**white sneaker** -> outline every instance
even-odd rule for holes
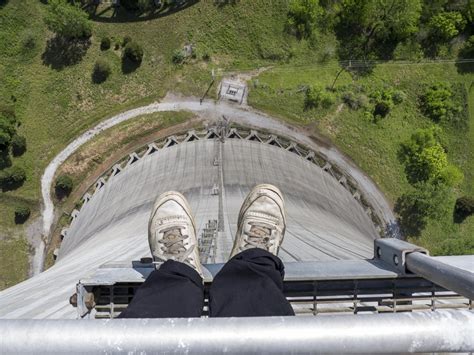
[[[246,249],[255,248],[262,248],[276,255],[282,242],[286,227],[286,220],[284,207],[284,203],[281,191],[275,186],[267,184],[262,184],[255,187],[246,198],[239,213],[238,222],[238,228],[235,239],[233,248],[231,253],[231,257]]]
[[[173,260],[185,263],[193,268],[202,276],[202,267],[200,262],[194,217],[193,219],[189,205],[185,197],[178,192],[170,191],[159,196],[156,200],[150,217],[148,229],[148,239],[152,255],[155,262],[164,262],[168,260]]]

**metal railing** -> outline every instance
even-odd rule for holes
[[[195,353],[205,354],[228,353],[264,354],[289,353],[365,353],[446,352],[474,352],[474,313],[470,311],[439,311],[435,312],[325,317],[279,317],[225,318],[161,319],[120,319],[111,321],[87,320],[80,321],[68,320],[0,320],[0,352],[7,354],[14,353],[65,353],[69,354],[84,353]]]
[[[310,315],[380,313],[392,313],[414,311],[433,311],[445,309],[473,309],[474,267],[474,256],[428,257],[426,249],[395,239],[380,239],[375,241],[374,260],[362,260],[322,262],[294,262],[285,264],[284,294],[292,305],[297,315]],[[90,278],[81,280],[77,287],[77,293],[74,299],[80,318],[108,319],[117,317],[129,304],[138,288],[155,267],[149,257],[146,263],[136,262],[129,264],[105,264]],[[204,281],[207,290],[214,276],[218,273],[223,264],[204,264]],[[205,318],[208,313],[206,301],[201,315]]]

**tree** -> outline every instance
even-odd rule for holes
[[[466,24],[466,22],[461,13],[453,11],[451,12],[442,12],[432,17],[429,24],[430,31],[433,37],[441,41],[447,41],[458,35],[464,28]]]
[[[427,89],[421,98],[421,107],[425,115],[432,119],[435,123],[444,122],[449,122],[461,111],[460,107],[456,106],[453,97],[453,91],[451,86],[449,83],[439,82],[428,87]]]
[[[322,9],[319,4],[319,0],[290,0],[289,9],[287,16],[287,28],[299,38],[308,38],[312,36],[317,23],[322,14]]]
[[[399,221],[403,235],[416,237],[420,235],[430,219],[440,219],[446,216],[452,207],[453,198],[452,189],[444,185],[438,185],[427,182],[416,183],[410,191],[402,195],[397,201],[395,207],[395,211],[399,216]]]
[[[5,169],[0,172],[0,184],[3,191],[7,191],[14,190],[22,186],[26,178],[26,173],[23,168],[18,167],[14,166]]]
[[[55,185],[55,189],[56,195],[59,199],[63,199],[61,198],[66,197],[72,192],[73,186],[73,182],[70,176],[66,175],[61,175],[61,177],[60,175],[56,181]]]
[[[460,52],[460,57],[463,58],[469,59],[474,58],[474,35],[473,35],[469,37],[469,38],[466,42],[463,48]]]
[[[129,60],[137,64],[140,64],[142,60],[143,56],[143,50],[141,46],[136,42],[135,41],[131,41],[126,44],[124,52],[124,58]]]
[[[405,166],[405,170],[408,180],[412,185],[421,182],[430,182],[434,184],[443,184],[449,186],[453,186],[461,182],[463,177],[461,172],[455,167],[449,164],[446,153],[441,145],[439,139],[441,128],[417,129],[410,139],[401,144],[399,152],[399,159]]]
[[[340,41],[345,44],[340,48],[342,57],[349,59],[358,59],[374,57],[390,57],[397,44],[417,31],[421,10],[421,0],[367,0],[363,1],[355,0],[342,0],[339,23],[336,27],[336,31]]]
[[[87,14],[77,5],[75,3],[71,4],[66,0],[50,0],[49,2],[47,14],[45,18],[45,22],[49,29],[59,36],[71,39],[87,38],[91,36],[92,32],[92,26]]]

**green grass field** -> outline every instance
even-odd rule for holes
[[[474,147],[473,130],[474,126],[473,93],[472,85],[474,78],[474,74],[459,74],[454,64],[403,64],[389,63],[378,65],[370,76],[354,79],[345,71],[337,80],[335,88],[337,90],[350,83],[363,86],[371,90],[384,87],[393,87],[404,92],[407,98],[394,108],[389,115],[376,123],[365,117],[363,109],[355,111],[345,106],[338,112],[337,107],[342,101],[339,95],[335,104],[329,109],[304,111],[304,92],[300,89],[302,85],[314,85],[331,86],[339,69],[337,62],[323,65],[303,66],[284,66],[263,73],[253,82],[254,86],[250,92],[249,101],[251,105],[271,113],[291,122],[304,125],[330,138],[338,147],[355,161],[381,188],[392,203],[409,188],[403,169],[397,158],[397,152],[401,142],[409,138],[415,129],[428,127],[433,125],[432,121],[422,115],[419,109],[418,97],[425,85],[438,81],[445,81],[462,84],[470,91],[469,130],[443,126],[443,140],[448,152],[449,159],[463,171],[465,177],[463,183],[456,192],[457,196],[468,195],[472,196],[474,187]],[[461,224],[454,224],[452,216],[447,216],[444,220],[432,221],[420,237],[411,241],[429,248],[434,254],[442,252],[461,253],[474,253],[474,217],[470,217]]]

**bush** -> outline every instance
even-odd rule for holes
[[[368,103],[368,99],[366,95],[362,94],[357,94],[351,91],[350,91],[343,93],[342,98],[343,102],[351,109],[353,110],[357,110],[361,108],[365,108],[366,107]]]
[[[30,208],[28,207],[23,206],[21,207],[16,207],[14,212],[15,218],[15,223],[18,224],[22,224],[26,222],[26,221],[29,217],[31,213]]]
[[[441,82],[432,85],[427,89],[421,99],[421,107],[425,115],[437,123],[442,122],[448,122],[454,119],[455,116],[463,110],[455,104],[453,97],[453,91],[450,84]]]
[[[474,214],[474,198],[465,196],[457,199],[456,202],[454,212],[455,221],[459,223],[463,221],[466,218]]]
[[[15,134],[12,138],[11,144],[13,156],[21,156],[26,150],[26,141],[25,137]]]
[[[175,64],[180,64],[184,62],[185,56],[182,50],[178,49],[174,51],[172,57],[172,62]]]
[[[69,196],[73,188],[73,183],[72,178],[67,175],[60,175],[56,181],[55,188],[56,195],[60,200],[61,198]]]
[[[133,41],[131,41],[126,44],[124,52],[124,58],[129,60],[134,63],[139,64],[142,62],[143,54],[143,50],[141,46],[137,43]]]
[[[94,83],[101,83],[107,80],[107,79],[111,73],[111,68],[109,64],[105,59],[99,58],[96,62],[94,68],[92,76],[92,79]]]
[[[110,49],[111,45],[111,40],[109,39],[111,38],[105,37],[101,39],[101,43],[100,46],[101,50],[105,51],[106,50]]]
[[[5,169],[0,172],[0,184],[3,191],[7,191],[14,190],[22,186],[26,179],[26,173],[23,168],[18,167],[14,166]]]
[[[50,30],[60,36],[71,39],[86,38],[90,37],[92,33],[92,26],[87,14],[76,4],[71,4],[66,0],[49,0],[48,11],[44,21]]]
[[[311,109],[321,107],[325,108],[329,108],[335,101],[333,95],[329,92],[322,88],[318,86],[309,86],[306,90],[304,104],[304,109]]]
[[[394,91],[388,87],[387,89],[377,90],[371,93],[371,100],[374,105],[372,112],[374,119],[382,118],[386,117],[394,106],[394,102],[393,97]]]

